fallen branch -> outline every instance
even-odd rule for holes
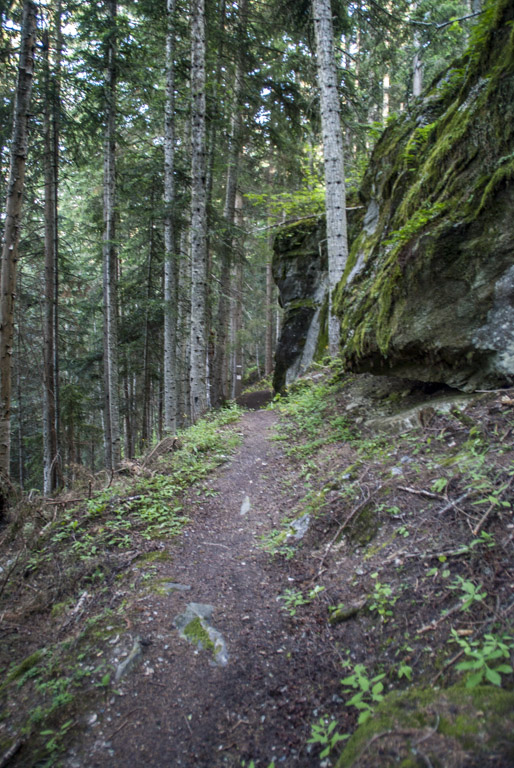
[[[0,760],[0,768],[5,768],[10,761],[17,753],[23,745],[23,741],[18,739],[4,754]]]
[[[48,500],[44,500],[44,504],[49,506],[50,505],[60,505],[60,504],[64,505],[72,503],[77,503],[82,502],[88,500],[85,496],[80,498],[64,499]]]

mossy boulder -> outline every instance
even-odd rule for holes
[[[337,763],[336,768],[387,768],[431,765],[447,768],[482,768],[486,766],[506,766],[514,764],[514,693],[490,686],[480,686],[470,690],[458,684],[446,690],[414,688],[406,691],[393,691],[379,704],[373,716],[355,731]]]
[[[438,79],[414,108],[391,123],[376,146],[360,192],[363,209],[360,232],[353,243],[345,274],[336,292],[335,307],[341,321],[341,346],[347,369],[444,383],[466,390],[507,385],[514,381],[514,231],[512,224],[514,188],[514,5],[508,0],[489,4],[473,31],[468,52]]]

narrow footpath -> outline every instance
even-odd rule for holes
[[[130,641],[135,660],[114,687],[118,694],[108,696],[105,706],[87,716],[82,742],[69,751],[63,764],[68,768],[161,766],[195,768],[249,765],[253,759],[256,768],[275,762],[276,767],[319,766],[318,751],[307,746],[311,725],[323,712],[323,703],[339,690],[340,666],[328,643],[327,621],[314,611],[293,621],[282,608],[276,596],[299,583],[298,572],[292,573],[287,562],[274,562],[259,546],[260,537],[274,528],[287,513],[288,498],[283,486],[289,472],[279,444],[271,440],[277,416],[273,411],[245,412],[239,425],[244,439],[234,458],[211,477],[208,492],[200,497],[190,494],[192,523],[169,549],[172,558],[158,564],[159,593],[147,590],[141,581],[135,588],[137,593],[127,619]],[[207,648],[200,649],[184,635],[193,627],[209,634]]]

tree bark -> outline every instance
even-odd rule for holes
[[[265,343],[265,361],[264,372],[265,376],[270,375],[273,369],[273,290],[272,267],[271,261],[266,262],[266,303],[265,322],[266,326]]]
[[[192,150],[191,248],[191,357],[190,378],[191,416],[193,423],[205,412],[207,405],[206,355],[207,351],[206,334],[206,264],[207,260],[206,237],[207,233],[206,206],[206,172],[205,69],[205,17],[204,0],[194,0],[192,7],[191,52],[191,82],[192,104],[191,136]]]
[[[116,117],[116,23],[117,7],[116,0],[105,0],[111,29],[107,45],[107,55],[105,85],[105,119],[103,201],[104,227],[103,244],[103,288],[104,310],[104,375],[106,468],[112,471],[118,468],[121,460],[121,448],[119,410],[118,333],[118,317],[117,294],[118,270],[115,240],[115,205],[116,183],[115,155],[116,147],[115,139]]]
[[[2,254],[0,289],[0,479],[2,486],[0,490],[0,518],[7,504],[10,473],[10,439],[13,333],[14,335],[14,302],[22,203],[27,151],[29,109],[33,78],[36,37],[36,7],[34,2],[27,0],[24,4],[18,76],[15,95],[13,131]]]
[[[61,28],[61,3],[57,0],[53,15],[54,19],[55,49],[53,67],[50,54],[52,47],[50,29],[45,30],[44,42],[45,106],[44,120],[45,238],[45,254],[43,348],[43,446],[44,450],[43,487],[45,495],[53,493],[57,488],[62,476],[61,472],[58,439],[58,299],[58,183],[60,90]],[[51,17],[47,25],[51,30]]]
[[[164,196],[165,210],[164,233],[165,254],[164,265],[164,431],[169,434],[175,434],[177,427],[177,300],[178,263],[175,251],[174,218],[174,161],[175,139],[174,108],[175,68],[175,0],[167,0],[166,74],[166,91],[164,149],[165,156],[164,175]]]
[[[333,312],[333,294],[336,286],[343,274],[348,255],[343,147],[340,119],[340,108],[334,47],[331,4],[330,0],[312,0],[315,31],[318,83],[320,94],[323,143],[327,229],[329,301],[328,324],[329,352],[332,357],[338,354],[340,322]]]
[[[242,83],[243,75],[242,64],[239,58],[236,65],[227,170],[225,201],[223,215],[224,223],[220,256],[221,260],[220,285],[216,331],[216,344],[213,363],[213,388],[212,401],[214,406],[221,405],[227,398],[228,394],[225,388],[225,377],[228,336],[229,303],[230,291],[232,256],[234,240],[235,206],[238,177],[242,127],[241,105]]]
[[[233,355],[232,378],[232,398],[235,399],[240,395],[242,390],[243,368],[243,348],[242,341],[243,319],[243,268],[242,249],[240,249],[235,261],[234,274],[233,306]],[[241,232],[243,220],[242,219],[243,201],[240,193],[238,192],[235,207],[235,225]],[[234,248],[241,244],[241,241],[234,238]]]
[[[147,262],[147,276],[144,336],[143,369],[143,390],[142,413],[142,425],[140,447],[143,452],[149,449],[152,430],[151,425],[151,410],[150,406],[151,396],[150,353],[150,325],[149,306],[151,295],[152,267],[154,244],[154,236],[153,232],[154,228],[153,219],[151,219],[150,224],[148,257]],[[152,193],[151,207],[153,210],[153,195]]]
[[[421,95],[423,88],[423,72],[424,68],[421,53],[422,50],[419,35],[415,34],[414,39],[415,53],[413,58],[412,67],[412,91],[413,97],[418,97]]]

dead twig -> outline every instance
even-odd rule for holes
[[[111,739],[112,738],[127,725],[130,721],[130,719],[135,712],[139,711],[143,707],[137,707],[129,712],[127,716],[123,722],[115,729],[111,735]]]
[[[450,609],[442,616],[436,621],[434,621],[430,624],[425,626],[418,630],[417,634],[423,634],[427,632],[435,629],[443,622],[452,615],[462,609],[462,602],[459,602]]]
[[[3,755],[0,759],[0,768],[5,768],[10,761],[17,753],[23,745],[23,740],[17,740]]]
[[[354,508],[339,527],[333,537],[330,541],[320,563],[318,572],[311,582],[318,579],[326,559],[330,552],[333,545],[347,526],[365,507],[376,493],[380,490],[381,486],[379,486],[373,494],[369,494],[363,501]]]
[[[438,511],[438,515],[442,515],[451,509],[456,507],[472,494],[472,491],[467,491],[455,500],[450,500],[443,508]]]
[[[186,716],[187,715],[184,715],[184,719],[186,723],[188,729],[191,735],[193,735],[193,733],[189,722]]]
[[[489,507],[475,527],[472,532],[474,536],[478,535],[478,534],[494,509],[496,507],[499,500],[499,496]],[[514,481],[514,476],[512,476],[510,480],[503,490],[502,493],[509,489]]]
[[[423,489],[417,489],[409,487],[398,486],[398,490],[400,490],[409,493],[426,497],[438,500],[442,500],[445,498],[439,494],[432,493]]]

